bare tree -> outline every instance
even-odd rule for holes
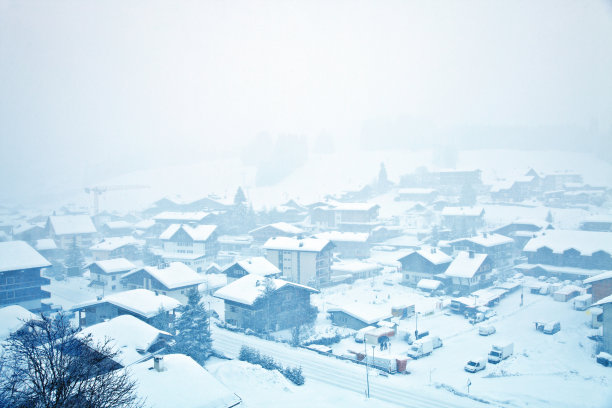
[[[128,408],[142,407],[142,402],[137,397],[136,384],[114,359],[118,353],[110,345],[110,338],[98,344],[89,336],[80,335],[79,330],[70,324],[69,317],[60,313],[54,318],[42,315],[25,323],[23,328],[10,336],[2,346],[0,373],[0,406],[27,408],[107,408],[116,407]]]

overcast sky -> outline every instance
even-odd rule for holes
[[[41,178],[63,178],[91,183],[107,174],[199,158],[238,149],[260,132],[302,134],[312,139],[323,132],[337,138],[339,147],[348,140],[363,141],[364,130],[400,122],[400,138],[406,122],[445,131],[422,133],[428,137],[455,133],[461,148],[461,138],[474,129],[542,129],[577,138],[576,143],[605,144],[612,136],[612,3],[608,1],[365,1],[263,1],[54,1],[0,0],[0,198],[36,189]],[[585,131],[585,139],[575,136]]]

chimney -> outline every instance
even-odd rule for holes
[[[154,356],[154,370],[158,372],[161,372],[166,370],[163,358],[163,356]]]
[[[469,252],[469,258],[474,258],[474,252],[475,251],[471,250]]]
[[[102,296],[99,295],[96,297],[98,301],[102,300]]]
[[[487,232],[483,232],[483,237],[486,238],[487,238],[488,235]]]

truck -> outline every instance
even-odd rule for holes
[[[464,367],[464,370],[467,372],[474,373],[485,369],[486,367],[486,362],[484,358],[476,358],[468,361]]]
[[[415,341],[411,346],[411,347],[407,353],[407,355],[413,359],[417,359],[426,356],[430,355],[433,351],[433,342],[431,338],[426,338]]]
[[[496,364],[507,358],[513,354],[513,346],[514,346],[512,342],[507,342],[509,343],[493,344],[491,350],[488,355],[488,362]]]
[[[393,374],[399,372],[401,373],[406,372],[408,359],[404,356],[388,355],[385,354],[372,356],[368,354],[366,361],[369,366],[373,367],[388,373]]]

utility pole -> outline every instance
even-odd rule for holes
[[[367,388],[366,397],[369,398],[370,398],[369,376],[369,373],[367,359],[367,345],[365,335],[364,333],[364,355],[366,371],[366,380]]]

